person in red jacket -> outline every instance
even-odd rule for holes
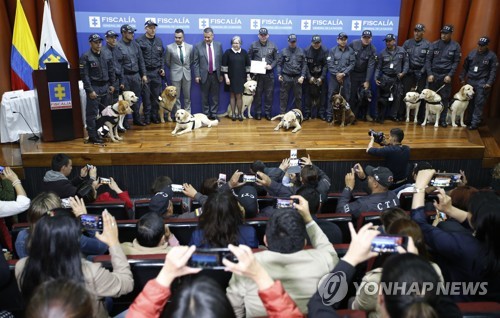
[[[185,266],[197,247],[178,246],[172,248],[166,257],[164,265],[156,279],[150,280],[130,307],[126,317],[130,318],[141,317],[159,317],[171,295],[170,285],[177,277],[199,273],[202,269]],[[228,248],[238,259],[238,263],[234,263],[226,259],[222,260],[226,270],[238,275],[242,275],[253,279],[259,288],[259,295],[266,309],[268,317],[304,317],[297,306],[284,289],[280,281],[274,281],[260,264],[256,261],[250,248],[243,245],[235,246],[230,244]],[[188,310],[193,316],[200,316],[202,311],[205,316],[221,317],[234,317],[234,312],[223,291],[218,288],[211,288],[212,283],[202,279],[198,279],[185,288],[188,292],[180,291],[180,297],[175,297],[171,304],[173,308],[172,317],[183,317]],[[206,305],[214,303],[214,306]],[[211,292],[206,292],[208,288]]]

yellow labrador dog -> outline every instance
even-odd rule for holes
[[[255,80],[251,80],[244,83],[244,90],[242,98],[242,114],[243,118],[247,118],[252,119],[253,117],[251,114],[251,108],[255,93],[256,93],[257,82]],[[221,114],[221,116],[225,116],[232,117],[232,111],[230,105],[228,105],[228,109],[225,113]],[[245,117],[244,112],[245,114],[245,110],[247,110],[247,117]],[[238,110],[236,108],[236,114],[238,114]]]
[[[420,94],[417,92],[407,92],[404,99],[403,99],[406,105],[406,122],[409,122],[410,116],[410,111],[414,109],[414,123],[418,122],[417,118],[419,110],[420,102]]]
[[[426,125],[430,115],[435,115],[434,128],[438,128],[440,115],[443,110],[443,105],[441,101],[441,96],[432,90],[428,89],[423,89],[420,95],[420,99],[424,99],[426,103],[425,112],[425,117],[423,123],[420,125],[424,126]]]
[[[165,119],[164,118],[165,112],[167,112],[167,121],[171,122],[172,120],[170,116],[174,106],[177,99],[177,90],[175,86],[167,86],[163,91],[160,96],[159,99],[159,108],[158,112],[160,119],[161,123],[165,123]]]
[[[129,102],[130,104],[131,105],[137,102],[139,98],[137,97],[133,91],[123,91],[122,94],[119,95],[119,101],[123,100]],[[118,129],[122,131],[124,131],[126,130],[123,125],[126,115],[120,115],[118,119]]]
[[[280,119],[280,123],[273,129],[277,132],[280,128],[284,128],[287,130],[291,128],[294,128],[291,133],[295,133],[301,130],[301,124],[303,120],[303,116],[301,110],[299,109],[293,109],[289,111],[289,112],[275,116],[270,120],[273,120]]]
[[[183,109],[177,110],[175,115],[176,121],[176,125],[174,129],[171,134],[175,136],[175,135],[179,135],[184,134],[190,132],[195,129],[203,127],[210,127],[219,125],[217,120],[211,120],[205,115],[201,113],[196,114],[192,115],[187,111]]]
[[[456,120],[457,116],[461,117],[460,118],[460,126],[464,127],[468,126],[464,124],[464,115],[465,111],[468,106],[469,102],[474,96],[474,90],[472,86],[467,84],[460,88],[459,92],[454,95],[452,102],[447,114],[447,122],[452,124],[453,127],[458,127]]]

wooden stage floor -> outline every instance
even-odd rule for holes
[[[170,134],[176,123],[154,124],[144,127],[135,126],[123,135],[124,141],[117,143],[108,143],[104,146],[85,144],[82,138],[65,142],[35,142],[27,140],[28,135],[22,136],[20,143],[22,167],[49,167],[51,158],[56,153],[63,152],[72,156],[74,165],[81,165],[90,162],[96,165],[145,165],[219,163],[231,163],[250,162],[257,159],[270,162],[279,162],[284,158],[289,156],[289,150],[295,148],[299,150],[299,156],[309,153],[314,161],[335,161],[370,160],[374,158],[364,152],[369,141],[368,130],[382,131],[387,135],[392,127],[401,127],[405,132],[404,143],[412,148],[411,160],[450,159],[485,159],[485,144],[481,138],[479,131],[470,131],[466,128],[435,128],[429,125],[425,127],[411,123],[387,121],[383,124],[367,122],[358,122],[354,125],[346,127],[332,126],[318,119],[304,121],[302,130],[297,133],[282,130],[274,131],[277,121],[257,120],[232,121],[223,117],[217,127],[199,129],[187,134],[175,137]],[[480,131],[489,127],[485,126]]]

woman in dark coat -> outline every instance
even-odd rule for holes
[[[244,91],[244,83],[248,80],[250,80],[250,60],[246,51],[241,48],[241,38],[238,36],[234,36],[231,41],[231,49],[226,50],[222,58],[222,65],[221,70],[225,77],[226,89],[229,88],[230,94],[230,104],[232,112],[232,120],[235,121],[237,117],[239,121],[243,121],[242,112],[242,95]],[[235,106],[238,108],[238,114],[236,117]]]

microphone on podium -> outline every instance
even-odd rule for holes
[[[23,119],[29,128],[33,135],[33,136],[28,138],[28,140],[37,141],[41,138],[40,137],[36,135],[26,119],[22,113],[18,111],[12,111],[12,113],[16,114],[20,114]]]

